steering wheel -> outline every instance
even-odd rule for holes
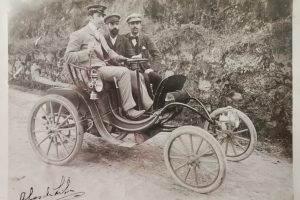
[[[137,71],[143,72],[145,69],[141,66],[143,65],[139,65],[142,63],[146,63],[150,60],[149,59],[143,58],[130,58],[126,60],[126,62],[129,66],[129,69],[134,70],[139,70]]]
[[[148,62],[149,59],[143,58],[130,58],[125,61],[129,64],[136,64]]]

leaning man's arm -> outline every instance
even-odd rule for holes
[[[67,63],[80,63],[89,60],[89,54],[88,49],[81,50],[82,42],[78,33],[79,32],[75,32],[70,35],[70,39],[66,49],[65,58]]]

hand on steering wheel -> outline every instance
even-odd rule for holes
[[[130,58],[123,57],[125,56],[121,56],[117,58],[117,61],[120,62],[125,62]]]
[[[130,58],[134,59],[137,59],[142,58],[142,54],[137,54],[139,55],[135,55]]]

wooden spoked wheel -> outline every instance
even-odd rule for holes
[[[243,160],[247,158],[251,155],[255,148],[257,141],[257,134],[254,126],[252,122],[247,115],[240,111],[236,109],[230,108],[219,108],[209,115],[216,120],[216,125],[212,125],[207,120],[204,125],[204,129],[210,133],[218,140],[221,145],[226,156],[227,160],[234,161],[239,161]]]
[[[174,130],[165,147],[164,158],[168,169],[175,180],[181,185],[192,190],[202,193],[208,193],[217,189],[222,183],[225,177],[226,169],[226,161],[225,156],[220,145],[213,136],[203,129],[192,126],[183,126]]]
[[[30,143],[38,156],[44,161],[51,164],[62,165],[71,161],[80,149],[83,141],[83,130],[77,109],[67,98],[58,95],[53,94],[45,96],[36,103],[31,112],[29,119],[28,130]]]

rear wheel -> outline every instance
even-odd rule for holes
[[[225,177],[226,169],[226,161],[225,156],[219,144],[214,137],[210,135],[207,131],[198,127],[190,126],[183,126],[174,130],[165,147],[164,154],[164,158],[168,169],[173,177],[180,185],[200,193],[208,193],[217,189],[222,183]]]
[[[211,113],[210,116],[216,120],[216,125],[212,125],[207,120],[204,125],[204,129],[208,130],[220,143],[225,153],[227,160],[234,161],[240,161],[245,159],[249,157],[252,153],[254,151],[257,140],[257,134],[254,126],[252,122],[247,115],[240,111],[236,109],[230,108],[219,108]]]
[[[83,141],[83,130],[78,112],[75,106],[67,98],[54,94],[46,95],[36,103],[31,112],[29,119],[28,130],[29,136],[29,140],[36,154],[44,161],[51,164],[60,165],[64,165],[72,160],[80,149]]]

